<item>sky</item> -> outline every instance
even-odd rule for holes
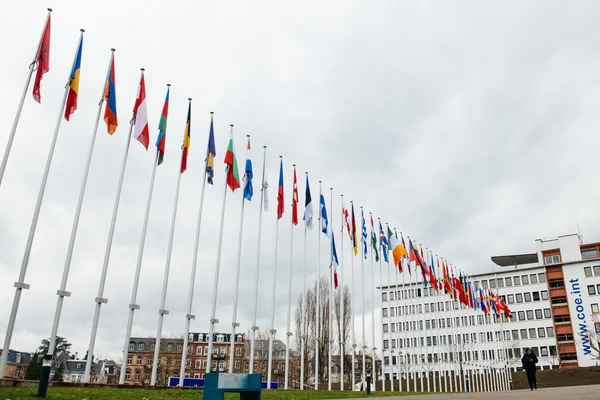
[[[38,1],[5,3],[0,24],[1,50],[0,76],[4,77],[0,102],[0,151],[4,151],[28,70],[36,50],[47,8],[52,6],[51,68],[42,81],[40,105],[33,100],[30,85],[0,194],[0,342],[4,337],[41,179],[81,27],[85,29],[78,109],[68,122],[62,121],[25,280],[32,287],[22,295],[11,348],[30,352],[50,333],[77,200],[110,54],[114,47],[119,128],[111,137],[100,120],[71,267],[59,331],[82,356],[87,350],[113,206],[141,69],[145,68],[151,145],[155,140],[167,83],[171,84],[165,163],[157,169],[140,282],[132,336],[155,336],[188,98],[193,98],[190,156],[181,183],[167,293],[163,338],[183,334],[210,116],[213,110],[217,151],[214,186],[206,185],[191,330],[205,333],[209,327],[224,185],[224,161],[231,123],[240,168],[244,163],[245,135],[251,135],[256,195],[244,208],[238,316],[242,333],[252,326],[263,146],[267,146],[270,210],[263,215],[257,321],[262,331],[270,327],[273,275],[276,268],[275,327],[284,339],[290,297],[293,311],[303,287],[305,253],[308,285],[329,266],[327,242],[316,229],[305,234],[303,224],[291,228],[292,163],[297,165],[301,219],[304,199],[304,172],[309,172],[313,203],[317,203],[320,180],[331,208],[329,188],[333,188],[333,226],[340,231],[341,196],[382,220],[469,274],[493,270],[491,256],[535,251],[534,240],[581,231],[585,242],[600,241],[599,187],[596,181],[600,96],[600,38],[596,31],[600,8],[597,2],[520,1],[512,2],[305,1],[291,6],[283,2],[106,1],[93,3],[55,0],[52,4]],[[120,361],[154,153],[131,141],[112,248],[94,354]],[[231,332],[242,192],[227,192],[216,316],[220,321],[215,330]],[[365,311],[370,322],[373,309],[370,260],[363,267],[358,256],[354,261],[357,334],[361,338],[362,273],[366,280]],[[278,258],[275,262],[276,194],[279,156],[283,156],[286,209],[279,226]],[[350,246],[346,236],[341,249],[344,283],[351,284]]]

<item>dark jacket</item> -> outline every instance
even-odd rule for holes
[[[534,355],[533,351],[531,355],[525,354],[522,359],[522,365],[525,370],[531,370],[531,369],[535,370],[538,360],[535,354]]]

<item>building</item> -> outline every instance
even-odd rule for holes
[[[285,378],[285,360],[286,346],[281,340],[275,339],[273,343],[272,372],[271,382],[277,382],[280,387],[283,387]],[[268,373],[269,343],[269,339],[255,339],[254,362],[253,373],[260,373],[263,377],[263,381],[267,381]],[[246,341],[244,351],[244,372],[248,373],[250,369],[250,349],[251,345],[250,341]]]
[[[28,366],[31,359],[31,354],[29,353],[16,351],[14,350],[9,350],[6,366],[3,372],[3,377],[17,379],[23,379],[25,375]],[[2,353],[2,349],[0,349],[0,354]]]
[[[527,254],[496,256],[491,260],[502,269],[470,276],[475,288],[489,288],[498,294],[508,305],[512,313],[511,320],[499,319],[461,307],[446,294],[439,294],[430,287],[424,288],[419,277],[403,274],[404,283],[382,285],[382,303],[383,371],[387,379],[414,373],[418,376],[437,376],[440,370],[452,375],[465,370],[501,370],[506,367],[514,371],[521,370],[521,358],[525,349],[530,348],[538,355],[540,369],[596,365],[600,355],[590,343],[597,343],[600,336],[600,243],[583,244],[579,234],[571,234],[548,240],[536,239],[536,252]]]
[[[131,338],[126,361],[125,383],[130,384],[150,384],[156,338]],[[161,345],[159,353],[160,360],[157,372],[157,385],[167,385],[169,377],[179,377],[183,347],[183,339],[161,339]],[[203,379],[207,366],[208,344],[209,333],[189,333],[186,361],[185,378]],[[228,364],[230,357],[230,334],[220,333],[214,333],[213,342],[213,349],[211,372],[228,372]],[[242,363],[244,359],[244,348],[245,334],[236,334],[234,345],[234,359],[233,372],[242,372]]]
[[[118,384],[118,380],[120,372],[120,367],[114,360],[100,360],[98,361],[94,361],[91,368],[90,379],[90,383],[114,384]],[[59,359],[55,362],[64,362],[64,370],[63,378],[64,382],[78,383],[83,382],[86,360],[81,360],[73,358],[64,360]]]

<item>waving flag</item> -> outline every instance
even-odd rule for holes
[[[394,264],[399,270],[399,272],[403,272],[402,262],[402,258],[407,254],[407,251],[398,239],[396,234],[391,234],[390,237],[390,244],[389,244],[393,259]],[[388,229],[389,231],[389,226]]]
[[[368,246],[367,239],[368,237],[367,232],[366,223],[364,215],[364,211],[361,206],[361,209],[362,230],[361,242],[363,243],[363,251],[364,259],[367,259],[368,250]]]
[[[250,201],[253,195],[253,188],[252,183],[253,173],[251,160],[250,156],[251,148],[250,142],[250,138],[248,136],[247,151],[247,155],[245,169],[245,173],[243,178],[244,184],[244,198],[249,201]]]
[[[372,215],[370,215],[371,225],[371,244],[372,250],[375,256],[375,261],[379,263],[379,253],[377,249],[377,236],[375,232],[375,230],[374,221]]]
[[[292,221],[293,225],[297,225],[298,223],[298,209],[297,211],[298,205],[297,207],[298,201],[298,192],[297,183],[296,168],[294,165],[293,178],[293,193],[292,214]]]
[[[161,165],[164,160],[166,141],[167,122],[168,116],[169,98],[170,88],[169,84],[159,124],[159,131],[156,143],[157,150],[158,154],[158,158],[157,165]]]
[[[211,120],[209,134],[207,153],[206,165],[206,169],[207,183],[213,185],[214,171],[214,160],[216,156],[216,149],[214,135],[213,119],[213,115],[211,112]]]
[[[229,187],[233,192],[240,187],[239,175],[237,161],[235,154],[233,138],[233,134],[231,134],[226,155],[224,161],[226,165],[226,171],[227,175],[226,178],[226,182]]]
[[[41,103],[40,85],[44,74],[48,72],[50,68],[50,46],[51,24],[51,17],[49,12],[48,15],[43,34],[39,45],[35,62],[37,69],[33,87],[33,98],[39,103]]]
[[[305,202],[305,210],[303,219],[305,222],[305,227],[310,230],[312,230],[313,224],[314,211],[313,208],[311,195],[310,190],[308,175],[306,175],[306,179]]]
[[[77,104],[79,87],[80,73],[82,52],[83,32],[81,35],[79,44],[77,52],[69,81],[69,89],[68,96],[66,102],[64,118],[68,121],[70,120],[70,116],[74,113],[77,108]]]
[[[134,116],[133,120],[135,125],[133,137],[139,141],[147,150],[149,143],[149,134],[147,110],[146,96],[144,72],[142,70],[142,74],[135,104],[133,112]]]
[[[358,244],[356,227],[356,223],[354,210],[353,203],[351,203],[351,210],[352,224],[352,228],[351,237],[353,245],[353,249],[354,255],[357,255],[358,249]]]
[[[278,219],[281,219],[283,215],[285,206],[284,205],[284,189],[283,168],[283,164],[281,159],[280,162],[280,166],[278,186],[277,207]]]
[[[325,234],[327,236],[329,236],[329,226],[326,208],[325,198],[324,197],[322,189],[322,185],[320,182],[320,218],[321,232]]]
[[[383,260],[387,263],[389,263],[389,261],[387,251],[388,243],[382,226],[381,221],[379,221],[380,241],[380,245],[383,256]]]
[[[106,102],[104,120],[107,125],[108,133],[112,135],[116,131],[118,124],[116,102],[116,83],[115,78],[114,55],[114,49],[111,54],[111,60],[106,82],[105,86],[104,99]]]
[[[332,230],[331,234],[332,252],[332,257],[331,261],[330,268],[333,268],[334,288],[338,288],[337,268],[339,265],[337,253],[336,249],[334,236],[334,232]]]
[[[350,214],[348,210],[345,206],[345,204],[342,204],[342,209],[343,219],[347,229],[348,234],[351,240],[352,240],[352,232],[350,218]]]
[[[184,173],[187,168],[187,158],[189,151],[190,144],[191,124],[191,99],[188,105],[188,111],[186,123],[182,148],[182,155],[180,173]]]

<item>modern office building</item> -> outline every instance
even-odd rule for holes
[[[424,288],[419,278],[405,273],[396,278],[392,269],[390,280],[383,276],[382,294],[383,369],[386,379],[404,377],[408,371],[418,376],[436,376],[440,370],[451,376],[461,371],[502,371],[507,367],[514,371],[521,369],[520,360],[526,348],[531,348],[538,356],[540,369],[561,368],[597,365],[599,355],[589,343],[597,343],[600,336],[600,243],[583,244],[580,234],[571,234],[552,239],[536,239],[536,251],[528,254],[508,255],[491,257],[496,266],[490,266],[490,272],[469,276],[476,287],[489,288],[503,298],[512,312],[512,321],[485,316],[482,312],[463,309],[446,294],[438,294],[431,288]]]

